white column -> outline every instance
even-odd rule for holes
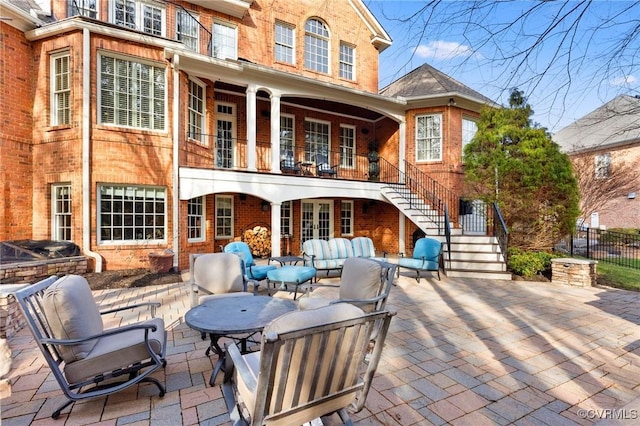
[[[405,172],[406,148],[406,121],[402,120],[399,124],[399,164],[398,166],[401,172]]]
[[[406,254],[406,243],[405,238],[406,226],[405,228],[406,219],[405,215],[400,210],[399,213],[399,241],[398,239],[399,244],[398,251]]]
[[[280,100],[281,98],[279,92],[275,92],[271,94],[270,131],[270,137],[272,157],[271,172],[280,173]]]
[[[403,174],[405,171],[406,149],[406,121],[402,120],[399,124],[399,163],[398,167]],[[406,222],[405,215],[399,210],[399,252],[406,253],[406,247],[405,234],[406,230],[405,223]]]
[[[246,112],[247,156],[247,167],[249,171],[257,171],[256,162],[256,122],[257,98],[256,96],[257,90],[255,85],[249,85],[246,90]]]
[[[281,252],[281,203],[277,203],[273,202],[275,203],[271,203],[271,238],[272,252],[271,256],[274,257],[280,256]]]

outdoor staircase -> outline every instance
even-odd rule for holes
[[[486,231],[479,233],[451,226],[450,252],[447,251],[444,229],[445,217],[430,207],[428,203],[417,194],[412,192],[403,185],[388,185],[381,189],[382,195],[398,209],[427,235],[438,239],[445,243],[444,250],[444,269],[447,276],[459,278],[475,278],[501,280],[511,280],[511,273],[507,271],[507,266],[496,237],[486,235]]]

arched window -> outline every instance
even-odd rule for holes
[[[305,68],[324,73],[329,73],[329,32],[325,24],[319,20],[314,18],[307,20],[305,27]]]

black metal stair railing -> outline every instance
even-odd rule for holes
[[[494,202],[492,210],[493,210],[493,235],[497,238],[502,254],[506,263],[508,260],[508,248],[509,232],[505,221],[499,208],[498,204]]]

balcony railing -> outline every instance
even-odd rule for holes
[[[318,169],[318,162],[314,153],[308,153],[299,147],[293,154],[292,162],[297,166],[296,174],[307,177],[332,177],[340,179],[362,181],[397,182],[399,178],[397,168],[382,159],[376,159],[372,162],[366,154],[359,154],[353,153],[349,155],[341,151],[326,151],[322,153],[326,160],[326,164],[334,170],[336,174],[320,173]],[[249,166],[248,157],[248,145],[246,139],[234,139],[218,140],[214,135],[213,162],[212,167],[216,169],[247,170]],[[272,172],[272,149],[270,143],[256,142],[255,165],[258,172],[267,173]],[[278,170],[281,161],[274,167]],[[280,157],[284,159],[282,152]]]

